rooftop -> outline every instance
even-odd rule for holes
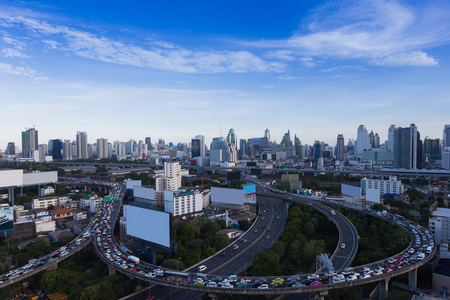
[[[444,208],[439,208],[439,206],[436,210],[431,212],[431,216],[436,217],[446,217],[450,218],[450,209]]]
[[[450,277],[450,259],[440,259],[433,272],[433,274],[442,275],[440,276]]]

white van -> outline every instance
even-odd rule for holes
[[[198,271],[201,272],[205,271],[207,268],[205,265],[202,265],[198,267]]]
[[[237,275],[230,275],[227,280],[229,281],[227,282],[236,282],[237,280]]]

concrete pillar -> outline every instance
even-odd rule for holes
[[[58,269],[58,264],[56,263],[54,263],[48,270],[54,271]]]
[[[325,296],[329,295],[328,294],[328,290],[324,291],[320,291],[319,295],[319,299],[321,300],[325,300]]]
[[[417,268],[409,272],[408,273],[408,284],[411,289],[416,289],[417,287]]]
[[[388,289],[389,279],[387,279],[379,281],[379,286],[378,284],[379,290],[379,300],[383,300],[387,299],[388,295]]]
[[[23,187],[20,187],[20,196],[23,196]]]
[[[209,293],[208,296],[209,296],[211,300],[217,300],[218,299],[217,294],[213,293]]]
[[[41,187],[42,186],[38,185],[38,198],[42,197],[41,196]]]
[[[54,184],[54,189],[56,195],[56,181]]]
[[[14,188],[12,187],[9,188],[10,192],[10,197],[12,205],[11,203],[12,208],[14,205]]]
[[[108,275],[112,275],[116,273],[116,271],[113,267],[108,265]]]

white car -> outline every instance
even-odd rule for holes
[[[319,275],[317,274],[312,274],[308,276],[307,275],[307,279],[311,280],[315,280],[319,278]]]
[[[263,284],[259,286],[258,289],[268,289],[269,288],[267,284]]]

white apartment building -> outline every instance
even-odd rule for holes
[[[87,219],[87,212],[85,211],[77,211],[73,213],[73,219],[76,221],[80,221],[86,219]]]
[[[380,196],[382,196],[386,194],[396,194],[398,195],[404,192],[404,187],[400,180],[399,179],[398,181],[396,176],[389,176],[389,180],[377,179],[373,179],[363,178],[361,181],[361,190],[362,194],[366,194],[366,190],[367,188],[380,190]]]
[[[90,212],[93,213],[97,212],[102,206],[103,198],[98,197],[96,198],[91,198],[90,201]]]
[[[204,190],[202,193],[201,191],[202,201],[203,208],[209,207],[211,203],[211,190],[207,189],[209,190]]]
[[[197,189],[196,191],[182,192],[164,191],[164,211],[167,212],[172,213],[173,216],[183,215],[200,211],[203,209],[203,198],[201,193]]]
[[[103,198],[99,198],[96,194],[90,194],[83,196],[79,201],[79,208],[83,210],[90,210],[91,212],[91,200],[99,199],[103,200]],[[95,203],[94,205],[94,210],[95,208]],[[95,213],[95,210],[94,211]]]
[[[39,235],[40,233],[51,232],[55,231],[56,229],[56,223],[50,215],[42,215],[44,216],[39,216],[38,218],[34,220],[36,228],[36,234]]]
[[[435,210],[430,212],[429,223],[429,230],[431,234],[435,237],[436,244],[438,245],[442,243],[450,243],[450,209],[444,208],[438,208]]]
[[[32,204],[32,209],[44,208],[47,209],[50,205],[57,206],[64,206],[64,204],[72,200],[68,197],[63,196],[65,197],[53,197],[43,198],[33,199]]]
[[[54,194],[55,192],[54,188],[50,186],[46,186],[40,189],[40,197],[44,197],[45,196]]]
[[[164,176],[158,176],[155,181],[156,197],[155,197],[158,205],[164,205],[164,191],[171,191],[176,192],[181,186],[181,178],[182,172],[180,164],[177,162],[164,162]]]

